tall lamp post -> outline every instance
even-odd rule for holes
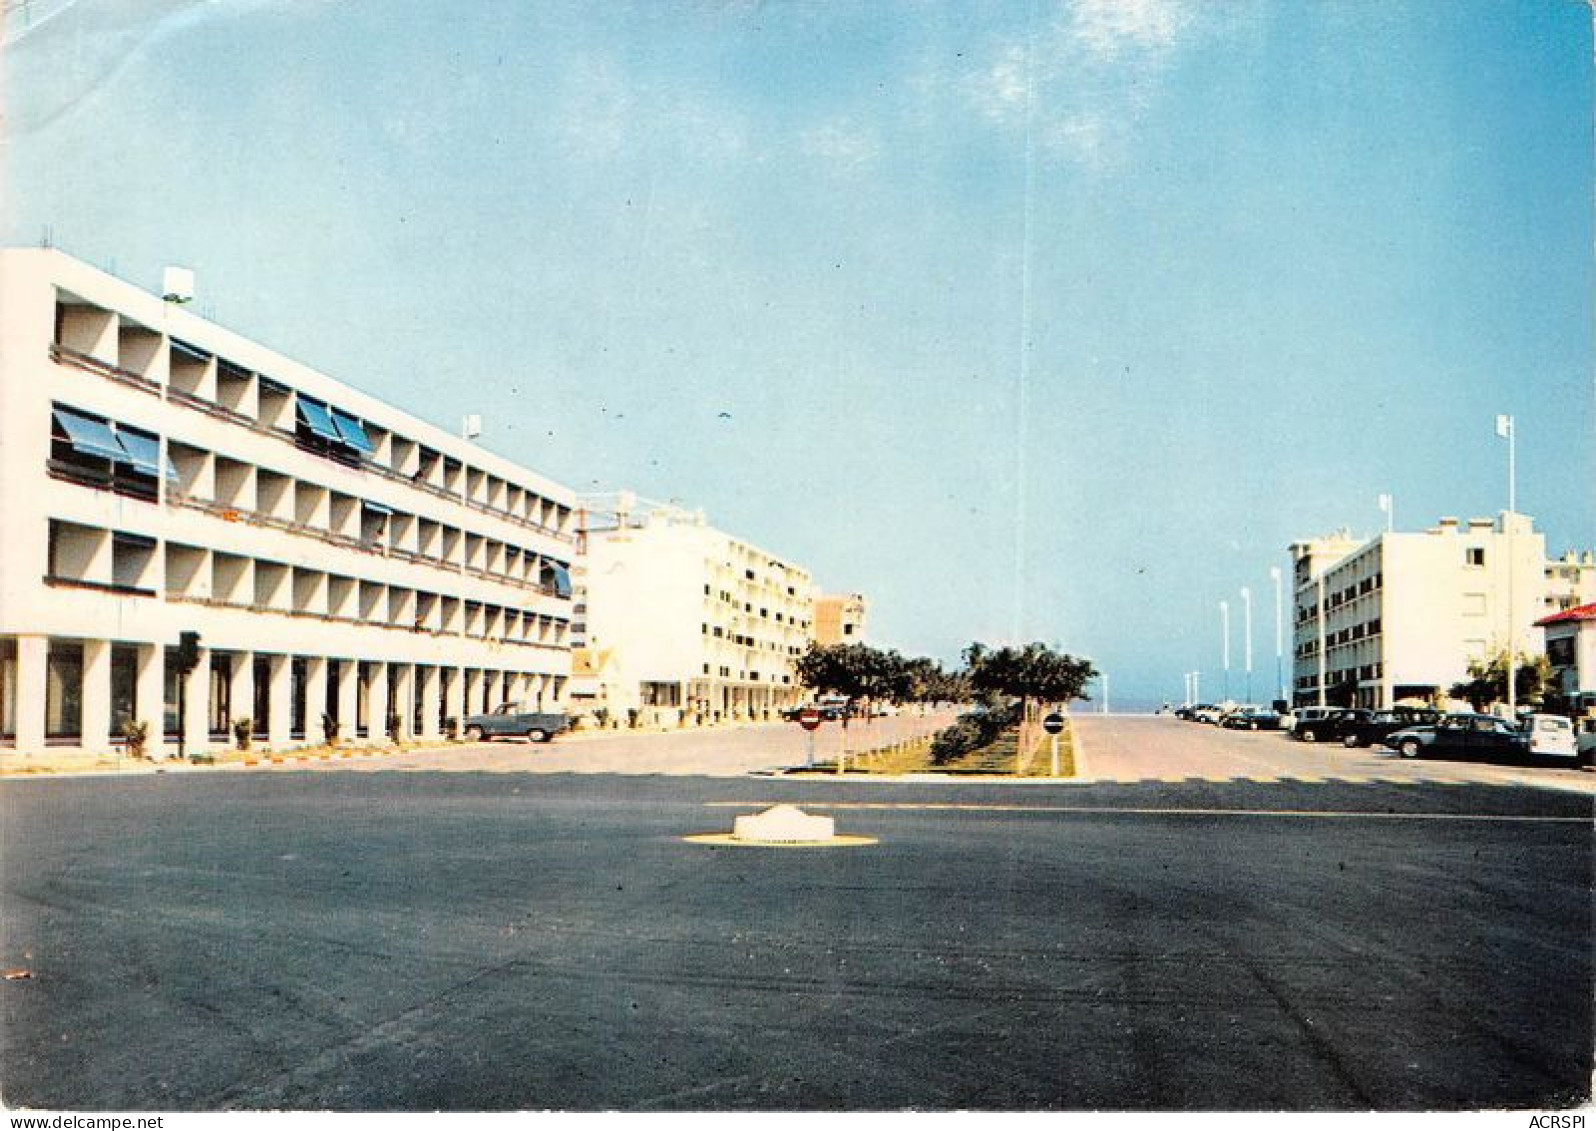
[[[1227,600],[1220,600],[1219,606],[1221,618],[1222,636],[1223,691],[1225,701],[1229,701],[1230,643],[1229,630],[1229,604]]]
[[[1496,415],[1496,434],[1508,442],[1508,512],[1504,519],[1504,530],[1507,559],[1508,594],[1506,603],[1507,629],[1506,688],[1509,719],[1516,722],[1515,653],[1516,638],[1514,616],[1515,591],[1513,531],[1516,515],[1516,427],[1513,415]]]
[[[1243,600],[1244,614],[1244,663],[1246,675],[1246,702],[1252,703],[1252,670],[1253,666],[1252,639],[1252,604],[1250,587],[1242,587],[1240,593]]]
[[[1288,700],[1283,680],[1283,574],[1279,566],[1272,566],[1269,571],[1275,590],[1275,641],[1277,697],[1281,700]]]
[[[1378,504],[1381,510],[1386,516],[1386,532],[1391,534],[1394,530],[1394,497],[1388,493],[1383,493],[1378,496]]]

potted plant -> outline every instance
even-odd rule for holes
[[[231,723],[231,729],[237,749],[241,751],[247,751],[251,749],[253,738],[253,719],[247,716],[234,718]]]
[[[123,732],[127,756],[136,759],[142,759],[146,757],[146,751],[149,733],[149,724],[144,721],[129,719],[124,723]]]

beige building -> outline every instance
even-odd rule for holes
[[[593,664],[594,685],[585,687],[619,719],[636,709],[645,723],[764,719],[799,700],[800,690],[793,667],[814,636],[813,582],[804,568],[709,526],[702,514],[657,504],[635,509],[633,504],[618,510],[589,512],[577,599],[584,609],[585,645],[593,657],[606,653],[602,680]]]
[[[507,699],[558,707],[570,672],[571,564],[575,551],[574,493],[526,469],[56,250],[0,251],[0,743],[25,753],[51,746],[109,750],[131,720],[148,723],[153,753],[181,747],[190,754],[229,744],[245,718],[258,741],[275,748],[322,741],[325,721],[343,740],[377,742],[391,735],[436,737],[447,719],[490,708]]]
[[[1386,533],[1365,541],[1343,532],[1294,544],[1293,703],[1303,705],[1345,702],[1370,708],[1429,696],[1467,678],[1467,663],[1511,643],[1519,653],[1540,653],[1543,637],[1535,623],[1551,608],[1576,600],[1583,587],[1596,583],[1596,573],[1581,559],[1546,560],[1545,540],[1526,515],[1502,513],[1496,520],[1444,518],[1427,531]]]
[[[863,594],[818,595],[815,600],[815,640],[819,645],[829,646],[862,642],[865,636],[866,606]]]

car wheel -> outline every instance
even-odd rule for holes
[[[1317,734],[1311,727],[1300,732],[1301,741],[1308,743],[1313,743],[1317,741]]]
[[[482,741],[484,736],[483,729],[479,726],[472,725],[465,728],[464,735],[467,741],[475,743]]]
[[[1356,735],[1349,734],[1342,737],[1342,744],[1347,748],[1357,748],[1360,744]]]
[[[1410,758],[1415,758],[1419,756],[1422,748],[1421,744],[1415,739],[1409,739],[1403,741],[1400,747],[1400,751],[1403,757]]]
[[[547,731],[535,728],[527,732],[526,737],[529,742],[538,743],[544,743],[548,742],[550,737]]]

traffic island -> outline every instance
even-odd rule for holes
[[[873,837],[841,835],[835,833],[835,818],[814,816],[791,804],[776,804],[757,814],[739,816],[735,820],[732,833],[714,833],[692,834],[682,838],[690,843],[750,847],[838,847],[872,845],[879,842]]]

